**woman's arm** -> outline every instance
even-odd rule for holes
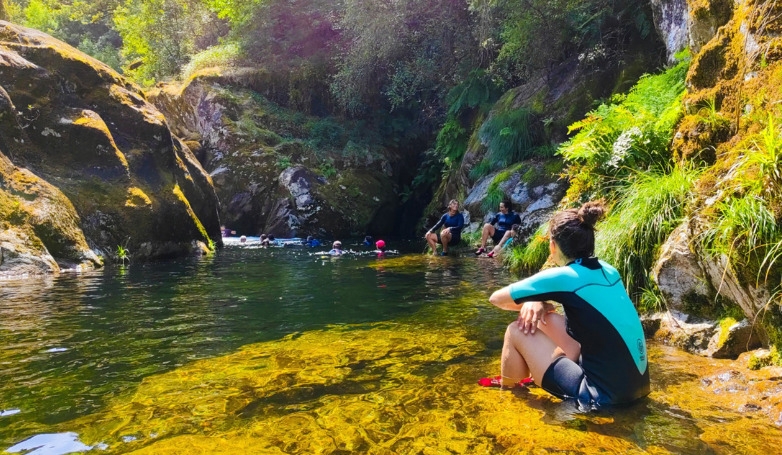
[[[521,305],[515,302],[512,298],[510,292],[510,287],[507,286],[493,293],[489,300],[491,303],[499,308],[512,311],[519,311],[519,320],[518,318],[519,328],[525,333],[535,333],[538,322],[546,325],[545,316],[549,310],[553,309],[553,305],[539,301],[528,301]]]
[[[436,232],[434,231],[445,223],[445,215],[446,217],[445,213],[440,219],[433,227],[428,230],[428,232]]]

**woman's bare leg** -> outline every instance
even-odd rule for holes
[[[443,253],[447,253],[448,249],[448,245],[450,242],[452,238],[452,234],[448,231],[441,231],[440,240],[441,238],[441,243],[443,247]]]
[[[481,243],[480,248],[485,248],[488,238],[494,234],[495,230],[494,226],[490,224],[487,223],[483,225],[482,232]]]
[[[546,324],[538,323],[537,327],[547,335],[554,343],[557,347],[558,355],[564,355],[569,359],[575,362],[579,361],[581,345],[567,333],[566,326],[566,318],[560,314],[556,313],[548,313],[545,317]]]
[[[432,251],[432,254],[435,255],[437,254],[437,237],[435,233],[429,233],[426,235],[426,239]]]
[[[515,320],[506,329],[501,361],[501,367],[502,385],[506,387],[513,387],[522,379],[532,376],[539,385],[545,372],[553,361],[560,356],[557,351],[557,346],[542,329],[532,333],[523,333]]]

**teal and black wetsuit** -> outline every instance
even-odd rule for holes
[[[555,360],[541,379],[541,386],[551,393],[562,398],[575,398],[580,406],[587,408],[628,403],[649,394],[650,388],[647,353],[643,330],[637,313],[625,290],[619,272],[608,264],[595,258],[587,258],[574,261],[565,266],[545,270],[510,286],[510,295],[516,303],[551,300],[562,304],[567,318],[567,331],[581,346],[581,361],[577,364],[563,356]]]

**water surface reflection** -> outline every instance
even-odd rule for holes
[[[68,435],[66,439],[113,453],[509,453],[564,451],[574,453],[770,453],[782,443],[780,432],[763,414],[741,411],[741,396],[715,395],[699,378],[731,368],[730,363],[697,358],[663,347],[651,345],[653,394],[633,407],[597,414],[580,414],[536,388],[507,392],[477,387],[476,378],[496,371],[504,327],[514,315],[493,309],[486,301],[490,292],[511,279],[494,261],[465,257],[436,258],[412,253],[380,260],[370,256],[330,259],[293,249],[264,250],[236,247],[211,257],[163,264],[132,265],[126,269],[60,277],[40,286],[4,282],[0,307],[0,364],[0,407],[19,411],[0,415],[0,447],[10,448],[37,435]]]

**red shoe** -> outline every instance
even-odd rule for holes
[[[475,250],[475,255],[479,255],[478,256],[484,253],[485,253],[485,248],[481,247],[476,251]]]
[[[498,376],[490,378],[488,377],[479,379],[478,384],[483,387],[501,387],[502,383],[501,378],[501,376]]]
[[[492,251],[487,254],[487,257],[492,258],[495,256],[495,252],[493,251]]]
[[[502,387],[502,376],[496,376],[494,377],[488,377],[479,379],[478,384],[484,387]],[[534,382],[533,377],[528,377],[519,381],[516,385],[522,386],[522,387]]]

